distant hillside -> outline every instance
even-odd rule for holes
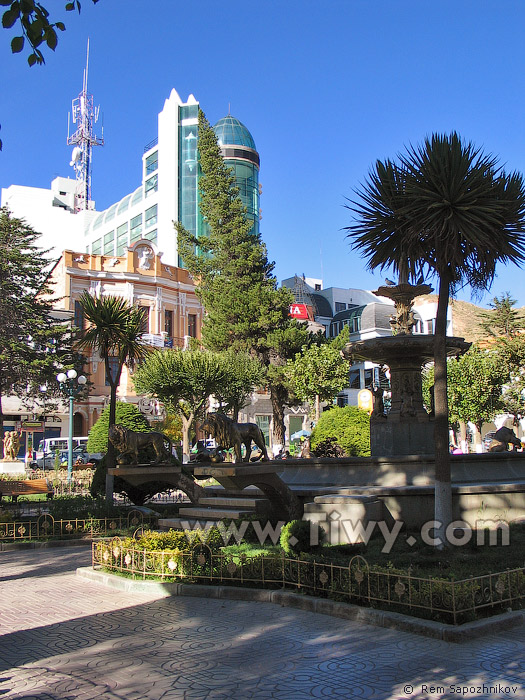
[[[455,336],[462,337],[469,342],[475,342],[486,336],[481,327],[482,320],[480,314],[489,310],[488,308],[478,306],[472,303],[452,299],[451,303],[453,323],[453,333]],[[437,303],[437,295],[434,294],[423,297],[419,297],[417,301],[425,299]],[[525,307],[515,309],[525,318]]]

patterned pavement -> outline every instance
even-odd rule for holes
[[[124,593],[75,577],[76,567],[90,564],[89,547],[0,552],[0,700],[310,700],[314,698],[426,699],[457,698],[525,698],[525,627],[458,645],[396,631],[264,603],[181,597],[159,598],[147,593]]]

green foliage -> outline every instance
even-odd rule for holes
[[[288,360],[287,368],[295,393],[299,399],[313,403],[316,397],[321,401],[331,401],[348,383],[348,362],[341,355],[339,350],[331,344],[317,346],[303,347],[301,353],[296,354],[294,360]]]
[[[105,518],[111,515],[117,516],[127,514],[130,508],[124,507],[112,506],[109,512],[105,499],[100,497],[96,498],[78,495],[76,496],[58,496],[49,501],[48,506],[50,515],[56,520],[75,518],[81,519],[92,518]]]
[[[216,387],[213,393],[220,406],[221,411],[227,413],[231,412],[236,421],[239,412],[246,404],[250,395],[263,381],[263,368],[260,362],[243,352],[237,352],[231,349],[221,354],[220,358],[225,370],[225,381]]]
[[[517,301],[511,297],[510,292],[506,292],[500,296],[495,296],[489,306],[491,311],[482,312],[480,315],[482,321],[481,325],[486,334],[496,339],[502,337],[508,339],[515,337],[525,329],[525,320],[514,307]]]
[[[42,403],[43,394],[38,387],[47,383],[46,401],[48,408],[56,405],[59,389],[56,379],[57,367],[80,369],[82,362],[72,348],[73,339],[69,328],[54,321],[50,316],[55,301],[49,277],[48,261],[45,257],[46,252],[37,247],[39,234],[21,220],[13,217],[7,208],[0,208],[0,396],[18,395],[31,405],[36,395]],[[3,417],[0,404],[0,431]]]
[[[148,531],[135,540],[129,538],[123,542],[123,546],[138,549],[144,549],[148,551],[161,551],[190,552],[199,544],[204,543],[214,552],[219,552],[223,544],[223,540],[221,534],[218,529],[214,527],[205,532],[198,530],[170,530],[166,532],[152,531]]]
[[[38,0],[2,0],[1,5],[10,7],[2,14],[2,25],[4,29],[17,29],[22,32],[22,36],[15,36],[11,42],[11,53],[19,53],[23,50],[25,42],[29,44],[31,51],[27,59],[29,66],[45,64],[45,58],[40,48],[44,43],[49,50],[55,51],[58,41],[57,31],[63,31],[67,28],[62,21],[51,22],[49,18],[49,12]],[[71,11],[76,8],[80,14],[81,8],[80,0],[75,0],[71,2],[66,2],[64,6],[66,11]],[[91,0],[95,4],[100,0]]]
[[[122,425],[131,430],[141,432],[148,432],[153,430],[144,415],[140,412],[135,404],[120,402],[116,402],[116,423]],[[99,452],[106,453],[108,446],[109,418],[109,406],[106,406],[99,418],[90,430],[88,438],[87,447],[87,452]]]
[[[287,523],[282,527],[279,542],[282,549],[287,555],[299,554],[302,552],[308,552],[322,543],[325,535],[324,530],[321,529],[318,524],[303,520],[294,520]]]
[[[367,412],[353,406],[335,407],[322,413],[320,418],[311,435],[311,446],[314,451],[318,444],[332,437],[336,438],[337,442],[344,450],[348,456],[370,456],[370,419]]]

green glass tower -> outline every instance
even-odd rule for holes
[[[228,115],[216,123],[213,128],[218,140],[222,155],[227,165],[233,168],[241,199],[247,210],[247,215],[253,222],[253,232],[259,234],[259,165],[260,161],[253,137],[247,128],[235,117]]]

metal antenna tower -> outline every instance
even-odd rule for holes
[[[82,91],[77,98],[72,101],[72,122],[77,125],[76,131],[70,136],[69,131],[69,114],[68,118],[68,132],[67,145],[74,145],[70,165],[75,169],[77,184],[75,196],[75,212],[92,209],[91,195],[92,148],[96,145],[104,145],[103,130],[101,138],[94,135],[94,126],[99,116],[99,107],[94,108],[93,95],[89,94],[87,89],[88,77],[89,47],[89,40],[88,38],[86,65],[83,76],[83,86]]]

